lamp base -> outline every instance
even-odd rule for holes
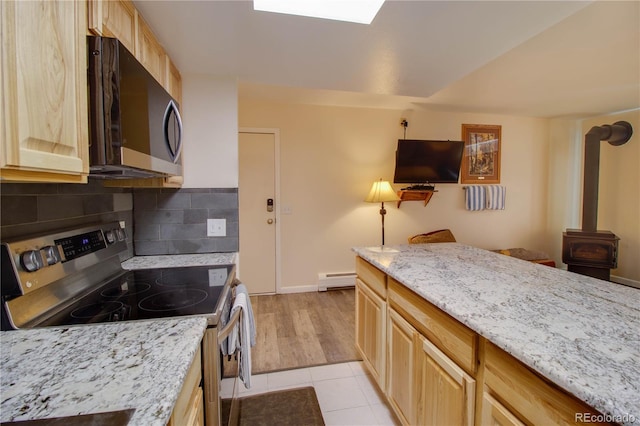
[[[383,246],[375,246],[373,247],[367,247],[367,249],[373,252],[384,253],[397,253],[400,251],[399,250]]]

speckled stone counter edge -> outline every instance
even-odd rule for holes
[[[5,331],[0,334],[1,355],[0,404],[0,420],[5,421],[59,417],[136,408],[129,424],[133,426],[165,426],[169,419],[193,358],[200,345],[207,323],[204,317],[185,319],[161,319],[66,327]]]
[[[355,247],[354,252],[476,332],[494,343],[533,369],[603,413],[622,419],[625,424],[640,424],[640,347],[640,290],[501,255],[456,243],[390,246],[381,251],[379,247]]]

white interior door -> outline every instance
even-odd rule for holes
[[[241,130],[239,135],[239,260],[240,280],[244,283],[251,294],[276,293],[276,263],[277,227],[276,170],[277,135],[274,131],[254,132]],[[268,200],[272,200],[271,207]]]

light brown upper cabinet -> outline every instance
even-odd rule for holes
[[[166,90],[167,82],[166,54],[154,35],[151,29],[141,16],[138,14],[137,37],[137,46],[135,55],[143,65]]]
[[[166,65],[167,71],[167,81],[166,88],[169,93],[178,103],[182,110],[182,84],[181,75],[178,69],[167,55]]]
[[[166,90],[180,103],[182,87],[180,73],[155,36],[153,31],[130,0],[88,0],[88,26],[89,32],[98,35],[117,38],[143,65]]]
[[[0,71],[0,155],[1,176],[4,181],[86,183],[89,166],[88,157],[88,125],[86,71],[86,35],[87,22],[86,3],[74,1],[1,1],[0,6],[0,32],[3,48]]]
[[[136,41],[137,33],[136,28],[137,10],[131,1],[127,0],[88,0],[88,27],[91,32],[98,35],[117,38],[131,52],[136,56]]]

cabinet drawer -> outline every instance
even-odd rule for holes
[[[389,285],[388,302],[391,307],[402,314],[411,324],[468,373],[475,376],[477,368],[478,335],[471,330],[392,278],[389,278]]]
[[[363,259],[357,256],[356,261],[356,272],[359,278],[363,281],[374,291],[385,300],[387,293],[387,278],[386,274]]]
[[[511,412],[516,413],[528,424],[555,425],[576,424],[576,413],[589,413],[595,416],[599,413],[580,400],[535,373],[522,363],[493,344],[487,341],[484,346],[485,361],[484,380],[489,392],[498,398]]]

